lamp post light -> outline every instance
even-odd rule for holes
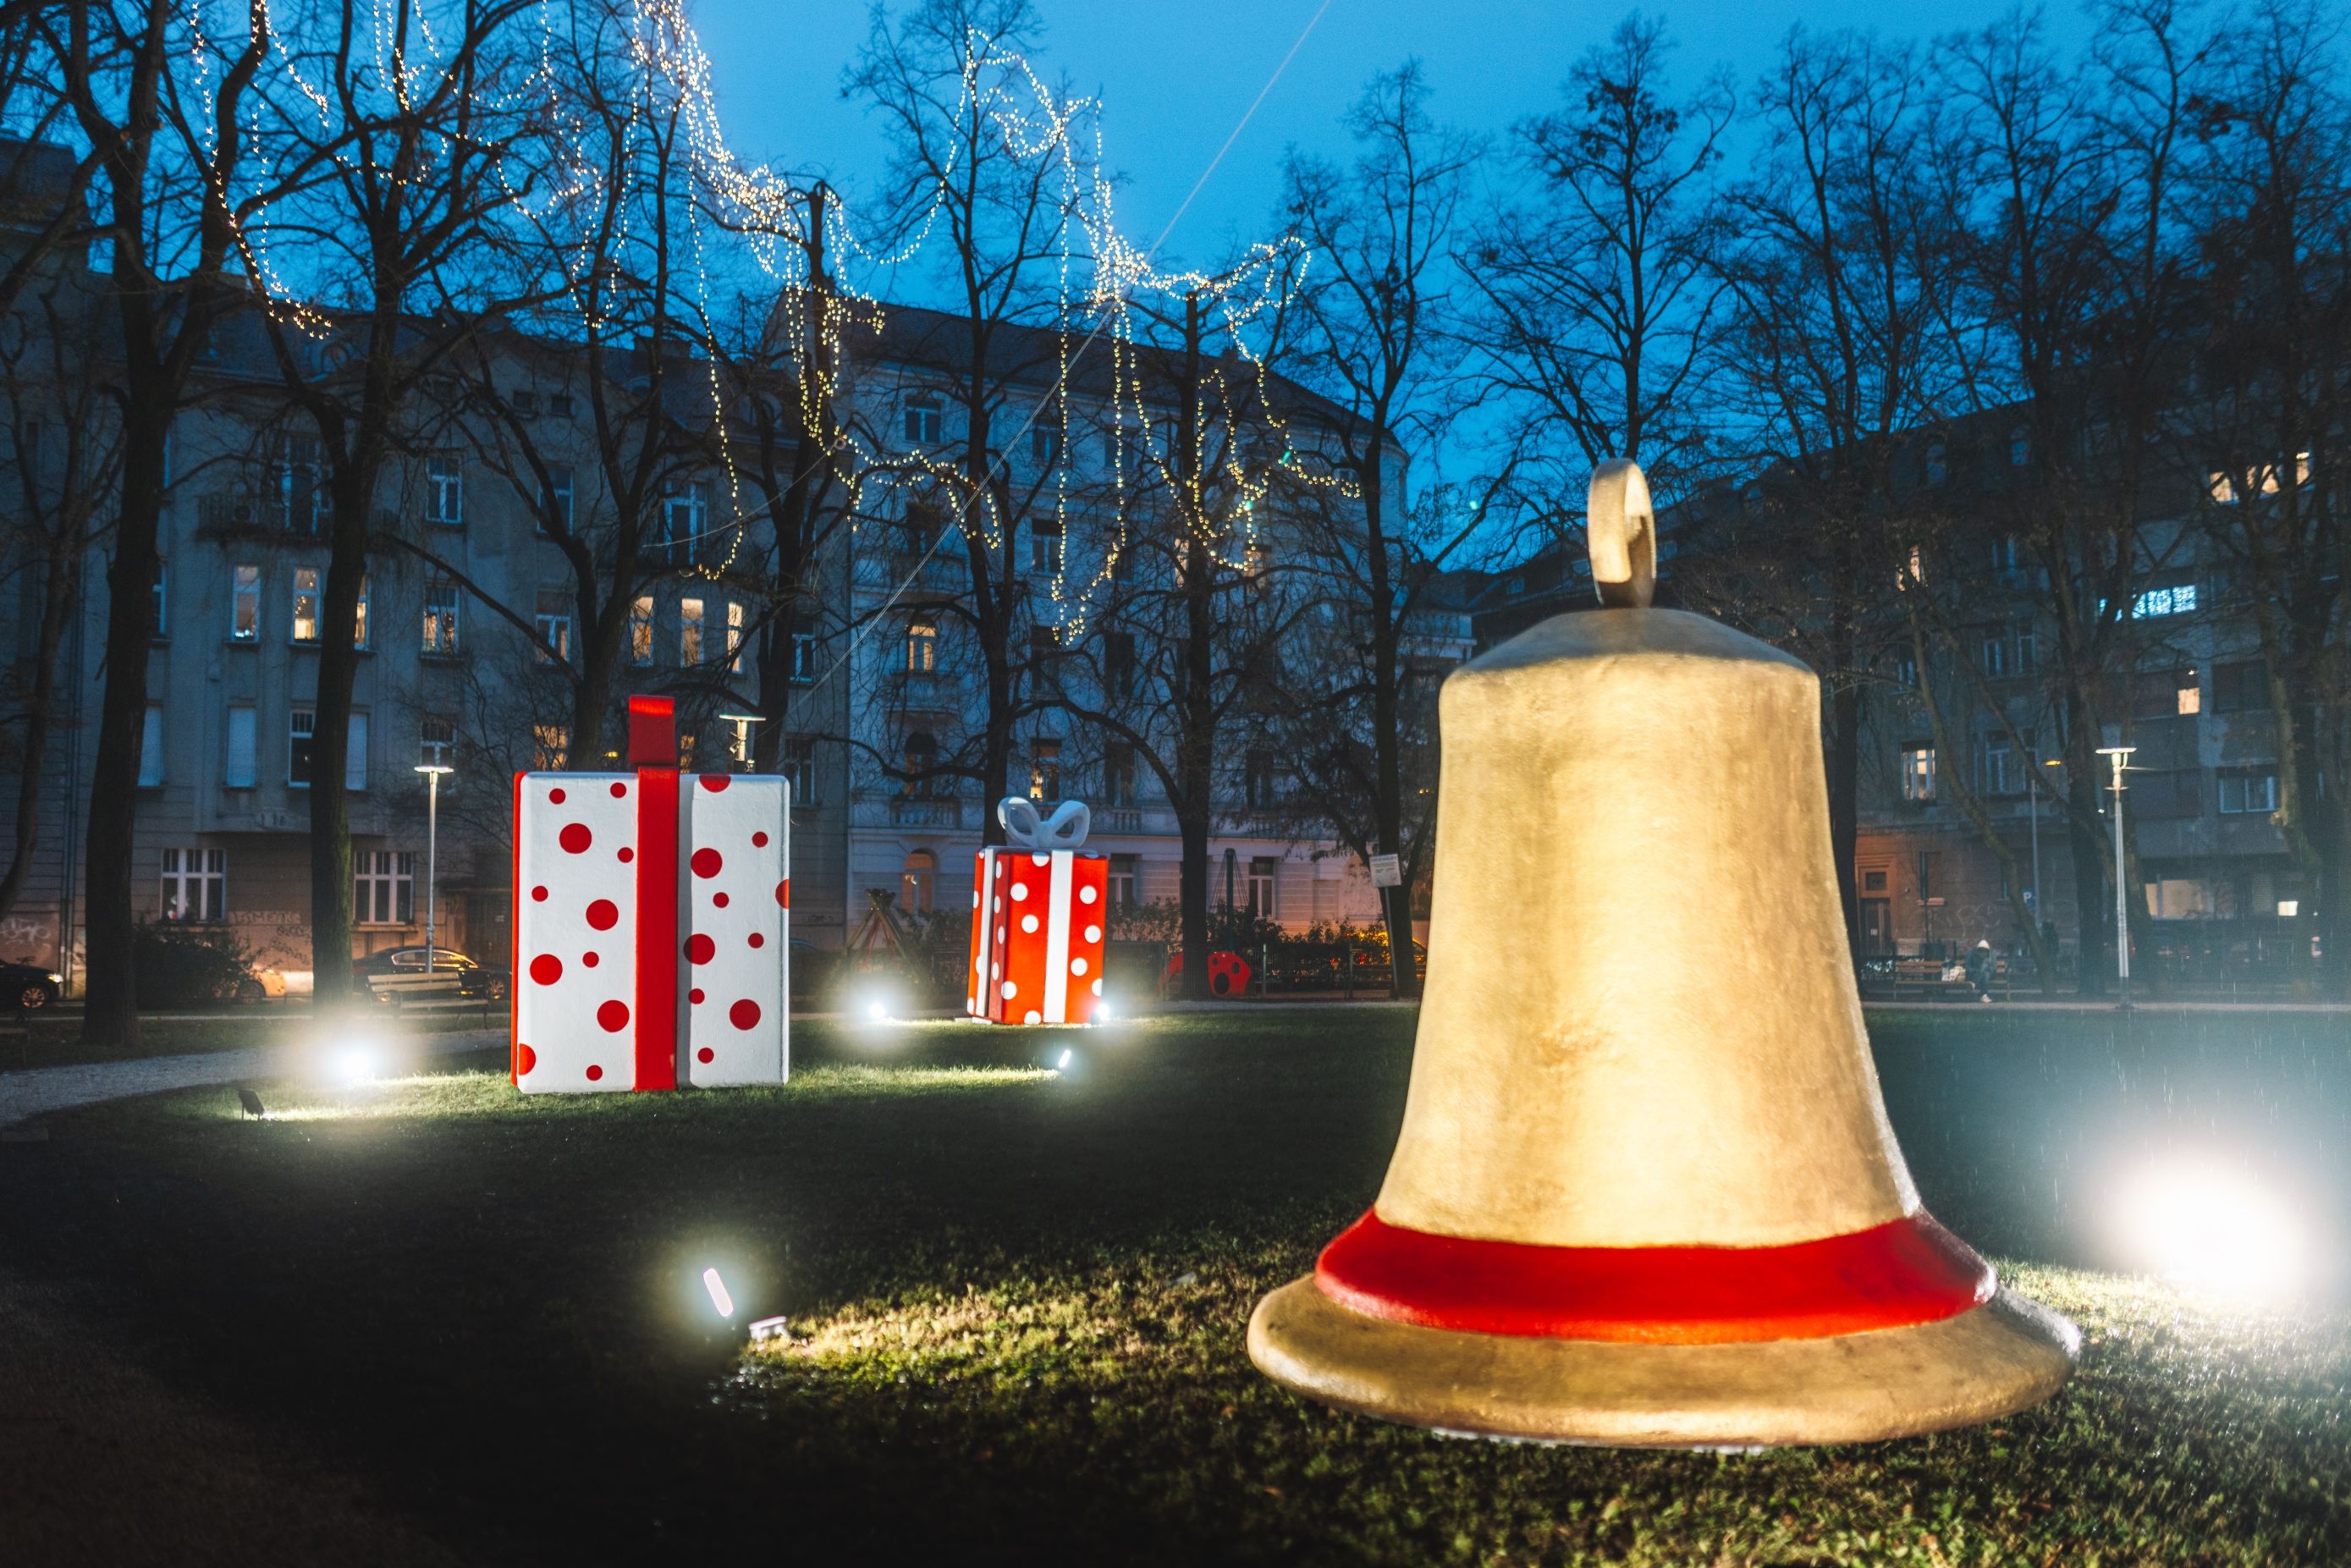
[[[428,841],[426,947],[425,972],[428,985],[437,971],[437,801],[440,778],[454,772],[454,768],[438,761],[418,764],[414,770],[426,775],[428,779]]]
[[[765,721],[766,716],[753,713],[734,713],[721,712],[715,716],[733,726],[734,735],[729,763],[740,763],[742,771],[750,771],[752,765],[752,740],[754,727]]]
[[[2124,803],[2126,760],[2137,748],[2126,746],[2099,747],[2096,754],[2109,758],[2112,765],[2111,784],[2115,802],[2113,814],[2117,971],[2120,987],[2119,1009],[2131,1007],[2130,995],[2129,939],[2127,923],[2126,875],[2124,843]]]

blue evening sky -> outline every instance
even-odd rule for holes
[[[1175,229],[1161,259],[1211,260],[1229,237],[1256,238],[1268,229],[1285,146],[1343,152],[1339,118],[1369,75],[1416,55],[1426,63],[1438,115],[1472,129],[1499,131],[1521,116],[1553,105],[1569,66],[1633,8],[1618,0],[1332,0]],[[1138,244],[1156,239],[1319,8],[1322,0],[1201,0],[1190,5],[1040,0],[1048,32],[1041,63],[1105,99],[1105,156],[1129,181],[1120,198],[1120,227]],[[718,107],[730,143],[746,161],[830,174],[852,195],[880,167],[879,125],[839,93],[840,76],[868,29],[868,7],[860,0],[693,0],[691,13],[714,64]],[[1944,0],[1929,8],[1858,0],[1689,0],[1644,9],[1665,19],[1678,42],[1676,80],[1692,86],[1717,61],[1730,66],[1743,91],[1792,26],[1876,28],[1891,39],[1980,28],[2011,8],[2011,0]],[[2087,29],[2078,12],[2064,6],[2045,13],[2053,40],[2071,50]]]

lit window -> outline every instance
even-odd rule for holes
[[[312,768],[316,717],[315,711],[308,707],[297,707],[289,712],[289,747],[287,781],[290,786],[308,789],[312,780]]]
[[[294,576],[292,639],[297,643],[316,643],[319,639],[319,573],[316,568],[297,568]]]
[[[553,650],[552,655],[544,648],[537,653],[538,663],[569,662],[572,619],[572,602],[567,591],[560,589],[540,589],[537,594],[534,627],[542,643]]]
[[[354,920],[360,925],[406,925],[413,922],[414,852],[381,850],[360,850],[354,852]]]
[[[363,574],[355,607],[353,647],[365,651],[370,645],[370,581]]]
[[[233,570],[233,612],[231,639],[239,642],[255,642],[258,640],[260,619],[260,570],[258,565],[236,565]]]
[[[2191,675],[2177,687],[2177,715],[2187,716],[2199,714],[2201,710],[2201,685]]]
[[[698,665],[702,661],[704,601],[698,598],[682,598],[679,604],[679,663],[687,668]]]
[[[181,922],[216,922],[225,918],[225,851],[221,849],[168,848],[162,851],[161,907],[163,919]]]
[[[904,407],[904,439],[917,448],[935,446],[940,443],[942,429],[942,406],[935,398],[916,398],[908,400]]]
[[[1905,800],[1916,802],[1931,802],[1935,798],[1937,758],[1935,748],[1930,746],[1913,746],[1901,753],[1901,794]]]
[[[256,710],[252,705],[234,705],[227,708],[224,785],[231,789],[251,789],[256,785],[257,774],[257,731]]]
[[[427,656],[455,657],[459,650],[460,615],[460,591],[455,581],[438,577],[427,584],[423,615],[421,652]]]
[[[1268,920],[1279,918],[1277,894],[1279,860],[1275,857],[1258,856],[1250,859],[1248,878],[1248,897],[1250,912],[1259,918]]]
[[[568,726],[559,724],[538,724],[533,726],[533,771],[559,771],[565,768],[568,757]]]
[[[937,655],[937,629],[935,622],[926,619],[918,619],[909,622],[906,634],[905,652],[905,669],[911,673],[926,674],[935,671]]]
[[[1061,743],[1058,738],[1040,737],[1032,740],[1029,792],[1031,799],[1038,800],[1059,800],[1061,797]]]
[[[632,663],[639,666],[651,666],[654,658],[653,635],[653,598],[650,595],[639,595],[632,601],[630,623]]]
[[[743,672],[743,651],[747,621],[746,607],[740,601],[729,601],[726,608],[726,655],[730,670],[738,674]]]
[[[2198,590],[2193,582],[2175,586],[2146,590],[2132,601],[2131,613],[2132,619],[2148,619],[2192,612],[2198,608]]]
[[[430,524],[445,527],[462,527],[465,522],[464,476],[461,460],[455,455],[438,455],[427,458],[425,479],[425,520]]]
[[[898,907],[909,913],[930,914],[934,909],[934,896],[937,860],[935,852],[919,848],[907,852],[902,866],[902,884]]]

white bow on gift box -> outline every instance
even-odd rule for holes
[[[1082,1023],[1090,1020],[1102,995],[1108,862],[1103,856],[1077,853],[1090,828],[1090,810],[1082,801],[1068,800],[1042,820],[1031,800],[1015,795],[1001,801],[997,810],[1009,845],[979,851],[976,862],[971,967],[967,977],[967,1013],[1003,1023]]]

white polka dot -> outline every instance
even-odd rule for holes
[[[1035,933],[1039,927],[1039,921],[1037,916],[1033,915],[1023,915],[1021,922],[1021,928],[1024,933]]]
[[[1008,934],[1005,927],[999,925],[997,929],[996,939],[1000,944],[1006,940]]]
[[[1102,928],[1098,925],[1090,925],[1085,928],[1084,936],[1085,941],[1090,944],[1100,942],[1102,938]]]
[[[981,901],[981,893],[976,888],[973,893],[973,907],[977,910]]]
[[[981,964],[980,958],[977,956],[975,956],[972,966],[975,974],[980,969]]]
[[[995,911],[1001,911],[1003,904],[1002,896],[998,895],[992,900],[992,906]]]
[[[1032,863],[1038,866],[1047,866],[1050,862],[1050,856],[1046,853],[1037,853],[1032,855]]]
[[[1072,960],[1071,965],[1071,972],[1075,975],[1083,976],[1087,970],[1087,962],[1082,956]]]
[[[1029,1009],[1025,1013],[1023,1021],[1028,1024],[1036,1024],[1041,1021],[1040,1013],[1035,1009]]]
[[[1029,890],[1026,883],[1016,882],[1011,885],[1010,894],[1015,902],[1026,901]]]
[[[1079,888],[1079,898],[1081,903],[1090,904],[1096,902],[1096,890],[1090,885]]]
[[[1017,984],[1010,980],[1004,980],[999,988],[1001,997],[1008,1000],[1017,997]]]
[[[1092,995],[1099,996],[1102,995],[1103,982],[1102,978],[1098,977],[1091,982]]]
[[[1000,960],[991,966],[991,977],[1000,977],[1002,973],[1002,966]]]

